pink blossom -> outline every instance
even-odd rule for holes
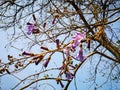
[[[74,36],[72,38],[74,42],[73,41],[72,47],[75,48],[78,46],[81,41],[82,39],[83,41],[86,37],[86,34],[84,32],[83,34],[79,32],[76,32]]]
[[[74,57],[77,59],[82,62],[83,62],[84,58],[83,54],[82,43],[80,46],[79,53]]]
[[[27,23],[27,34],[30,35],[35,29],[35,28],[34,24],[30,23]]]

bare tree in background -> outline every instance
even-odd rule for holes
[[[22,90],[33,87],[36,90],[45,85],[50,87],[54,90],[58,90],[52,83],[48,82],[49,83],[43,82],[46,80],[51,81],[55,81],[59,85],[65,90],[67,90],[72,82],[74,82],[74,86],[76,90],[79,84],[75,82],[77,74],[77,72],[84,68],[80,67],[89,63],[89,79],[85,82],[91,82],[90,86],[94,88],[91,89],[97,90],[109,82],[111,85],[111,90],[116,89],[120,90],[120,64],[119,66],[120,60],[120,28],[116,28],[120,23],[120,0],[0,0],[0,30],[4,30],[8,33],[9,41],[6,47],[8,48],[12,48],[16,49],[20,52],[18,57],[14,57],[14,55],[8,55],[8,62],[4,62],[4,60],[0,60],[0,76],[1,78],[8,74],[13,77],[13,76],[19,80],[12,88],[12,90],[18,89]],[[24,70],[31,67],[39,66],[39,70],[35,73],[31,73],[31,74],[22,78],[17,77],[20,72],[27,72]],[[104,82],[100,83],[96,81],[101,78],[100,77],[104,78]],[[61,58],[56,58],[59,60],[54,60],[55,56]],[[34,51],[35,50],[39,53],[35,53]]]

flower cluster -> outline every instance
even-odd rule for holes
[[[87,48],[90,48],[90,39],[88,38],[86,38],[86,33],[76,32],[75,35],[72,36],[72,40],[67,44],[63,44],[63,45],[61,44],[59,39],[56,39],[55,41],[56,45],[56,49],[54,50],[49,50],[49,48],[42,46],[41,47],[42,50],[45,50],[44,53],[39,54],[35,54],[26,52],[24,52],[23,51],[22,56],[26,55],[25,56],[33,57],[32,58],[30,61],[30,63],[35,63],[35,65],[37,65],[42,61],[44,62],[43,65],[46,68],[48,65],[51,59],[51,54],[49,57],[43,60],[44,56],[48,53],[50,52],[54,52],[58,50],[58,51],[62,51],[64,53],[65,57],[62,63],[62,64],[63,65],[56,69],[60,70],[60,72],[57,78],[56,79],[57,84],[60,84],[62,88],[64,87],[63,82],[62,84],[61,78],[65,77],[66,79],[66,80],[70,81],[71,80],[75,77],[74,72],[76,70],[77,66],[75,65],[73,65],[73,58],[74,57],[74,59],[80,61],[81,63],[84,62],[85,58],[85,56],[83,54],[83,45],[82,47],[83,42],[86,42],[87,44]],[[34,24],[29,23],[27,24],[28,26],[28,30],[27,34],[30,35],[31,33],[33,34],[35,32],[36,28]],[[71,53],[75,53],[73,52],[77,52],[79,53],[75,56],[73,56],[72,57]],[[46,24],[45,22],[44,29]],[[45,62],[43,61],[45,60]]]
[[[27,33],[28,35],[35,34],[39,34],[40,32],[40,30],[35,26],[37,25],[36,16],[33,14],[32,16],[35,23],[36,24],[30,23],[28,21],[27,26]],[[59,15],[57,12],[53,17],[53,19],[51,23],[51,24],[55,24],[56,19],[60,16]],[[45,30],[46,24],[46,22],[43,23],[43,27]]]
[[[27,25],[27,34],[29,35],[33,34],[37,34],[40,33],[39,29],[37,29],[35,25],[31,23],[28,22]]]
[[[80,42],[86,38],[86,34],[84,33],[76,32],[74,36],[72,37],[73,41],[72,47],[75,48],[79,45]]]
[[[81,61],[81,63],[84,59],[82,47],[82,43],[80,42],[83,42],[85,40],[86,36],[86,34],[84,33],[76,32],[74,36],[73,36],[71,41],[69,45],[64,49],[64,51],[67,57],[69,58],[71,50],[73,53],[76,49],[76,47],[80,45],[79,53],[75,56],[77,60]]]
[[[63,49],[64,54],[65,52],[66,58],[65,57],[62,65],[62,66],[57,69],[61,71],[60,72],[56,80],[58,84],[60,84],[63,89],[64,85],[63,85],[61,80],[59,79],[64,75],[66,76],[64,77],[68,80],[71,80],[75,77],[74,72],[74,71],[76,68],[77,67],[72,64],[73,60],[72,61],[71,51],[72,53],[76,51],[77,51],[77,47],[79,47],[79,49],[78,53],[75,57],[75,59],[81,62],[83,62],[85,58],[85,56],[83,56],[83,50],[82,43],[87,41],[86,38],[86,34],[84,33],[76,32],[74,36],[73,35],[71,42],[70,40],[70,44],[69,42]],[[60,47],[58,43],[59,43],[58,39],[56,43],[58,48],[58,45]],[[87,47],[89,47],[88,45]],[[90,43],[90,40],[89,41]]]
[[[28,62],[31,63],[35,63],[35,65],[37,65],[43,60],[44,56],[43,54],[37,54],[26,52],[24,51],[22,54],[22,56],[29,56],[33,58]]]
[[[45,55],[45,53],[37,54],[31,53],[24,51],[22,54],[22,56],[29,56],[31,58],[32,56],[32,59],[28,62],[31,63],[35,63],[35,65],[38,65],[43,59]],[[46,68],[48,65],[51,58],[51,57],[50,55],[47,59],[46,57],[46,60],[43,64],[44,67]],[[40,48],[48,51],[50,50],[46,47],[42,47]]]
[[[65,76],[67,80],[68,82],[68,80],[72,80],[74,78],[74,74],[70,71],[73,70],[75,70],[76,67],[72,66],[71,62],[67,60],[64,60],[63,65],[57,69],[61,71],[60,72],[56,80],[57,84],[60,84],[63,89],[64,85],[63,85],[61,80],[59,79],[63,76],[61,75],[65,75]]]

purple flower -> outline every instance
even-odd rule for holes
[[[70,72],[65,72],[67,80],[70,80],[74,78],[74,74],[73,74]]]
[[[73,49],[75,49],[73,44],[74,42],[75,41],[71,42],[68,46],[70,50]]]
[[[74,40],[73,45],[72,43],[72,48],[75,49],[79,44],[78,40]]]
[[[84,58],[83,53],[82,45],[81,43],[79,53],[77,54],[75,58],[82,62],[83,62]]]
[[[64,49],[63,50],[68,58],[69,54],[70,56],[70,48],[72,48],[68,46]]]
[[[74,36],[72,38],[74,42],[73,41],[72,47],[75,48],[78,46],[82,39],[83,40],[84,40],[86,36],[86,34],[84,32],[83,34],[78,32],[76,32]]]
[[[34,24],[28,23],[27,24],[27,31],[28,29],[27,34],[30,35],[35,29],[35,28]]]
[[[72,37],[74,41],[75,40],[79,40],[79,41],[83,40],[86,36],[86,34],[84,32],[83,34],[79,32],[76,32],[74,36]]]

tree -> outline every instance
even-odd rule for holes
[[[86,82],[90,82],[89,84],[92,90],[96,90],[100,88],[106,84],[110,83],[111,86],[110,89],[120,89],[119,85],[120,75],[120,69],[119,71],[120,63],[120,30],[118,26],[120,21],[120,5],[119,7],[120,1],[118,0],[4,0],[0,2],[0,29],[6,31],[9,35],[9,43],[5,46],[8,48],[13,48],[17,51],[14,55],[8,54],[8,61],[0,60],[0,77],[2,78],[9,74],[13,79],[13,77],[19,80],[12,88],[12,90],[17,89],[23,90],[28,88],[29,89],[31,88],[36,90],[47,85],[49,87],[55,90],[58,89],[57,86],[54,86],[55,82],[59,86],[65,90],[70,89],[70,84],[73,84],[76,90],[79,84],[80,83],[76,80],[83,77],[78,77],[81,73],[77,73],[82,70],[87,73],[85,68],[88,68],[89,74]],[[21,75],[22,72],[30,74],[23,76]],[[34,67],[36,71],[31,71]],[[105,81],[99,82],[100,79]],[[52,85],[51,81],[55,81]]]

